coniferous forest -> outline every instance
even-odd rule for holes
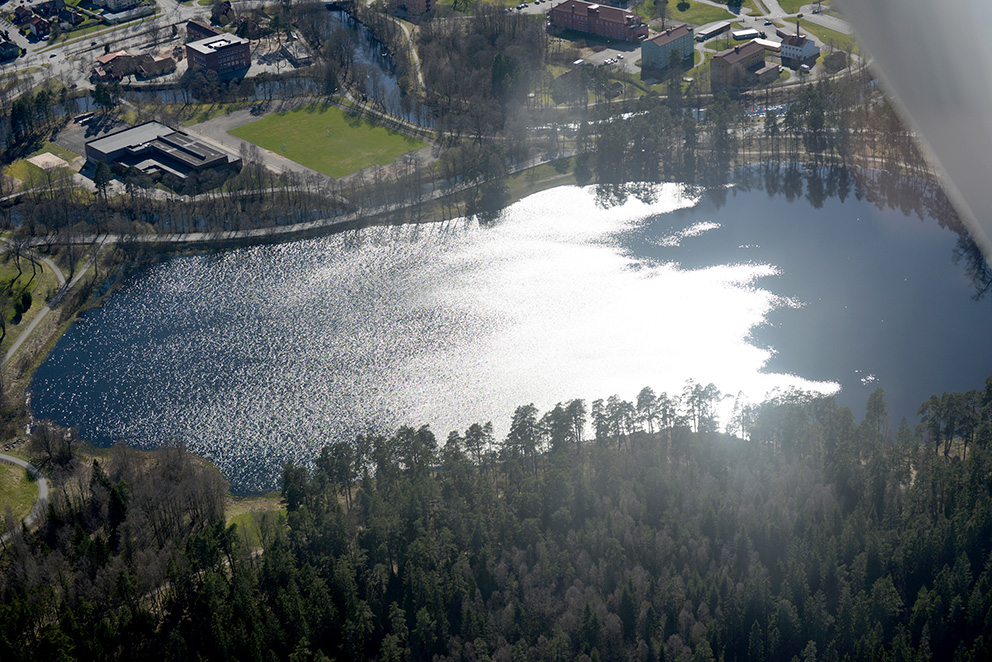
[[[678,399],[644,389],[633,404],[619,400],[564,403],[542,415],[532,406],[518,407],[505,438],[495,439],[491,426],[474,425],[441,441],[426,427],[327,445],[311,467],[284,466],[281,493],[286,512],[262,518],[255,536],[223,520],[226,483],[213,469],[178,446],[147,454],[120,446],[97,462],[79,460],[68,437],[44,426],[32,449],[61,476],[41,528],[19,533],[4,547],[0,584],[0,659],[407,660],[986,660],[992,658],[992,377],[981,389],[933,397],[921,406],[919,425],[889,423],[882,390],[872,394],[861,422],[832,399],[789,392],[735,414],[734,435],[715,431],[715,389],[692,386]]]

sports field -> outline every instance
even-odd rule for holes
[[[427,143],[354,116],[336,107],[323,104],[312,104],[303,108],[268,115],[262,119],[231,130],[231,134],[332,177],[338,178],[375,165],[384,165],[407,153],[425,147]]]

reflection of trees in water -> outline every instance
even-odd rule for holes
[[[753,186],[768,192],[769,196],[784,195],[790,202],[804,195],[803,188],[805,183],[805,198],[815,208],[821,208],[827,198],[838,197],[843,202],[853,187],[855,198],[873,203],[877,209],[897,209],[907,216],[915,215],[922,220],[934,220],[941,227],[951,230],[959,235],[952,257],[954,264],[963,266],[974,287],[973,299],[983,299],[992,289],[992,267],[969,233],[946,194],[933,177],[912,177],[882,170],[851,169],[839,166],[815,167],[810,164],[800,167],[795,164],[784,165],[769,165],[741,170],[735,182],[738,187],[748,190]],[[713,199],[720,205],[726,196],[723,190]]]
[[[785,164],[768,164],[739,169],[733,179],[734,187],[741,191],[764,190],[770,197],[783,196],[790,202],[803,198],[814,208],[821,209],[827,199],[837,197],[843,202],[853,192],[856,199],[869,201],[878,209],[897,209],[907,216],[918,216],[922,221],[932,220],[942,227],[957,233],[959,237],[951,259],[955,265],[961,265],[974,286],[973,298],[979,301],[992,291],[992,266],[972,238],[944,191],[934,177],[912,177],[881,170],[867,170],[836,166],[820,166],[813,163],[800,164],[794,162]],[[595,195],[597,204],[604,208],[616,207],[625,203],[632,197],[648,203],[653,202],[656,189],[653,184],[640,182],[617,184],[598,184]],[[706,191],[707,200],[718,209],[727,203],[728,186],[713,186]]]
[[[972,296],[976,301],[985,297],[992,289],[992,266],[970,235],[966,233],[959,236],[952,258],[956,265],[963,265],[966,273],[972,282],[975,290]]]

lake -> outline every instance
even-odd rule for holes
[[[36,417],[79,426],[84,437],[103,444],[120,438],[145,447],[176,438],[217,464],[239,492],[274,488],[285,460],[310,461],[324,444],[362,432],[428,423],[442,441],[449,431],[489,420],[504,433],[515,406],[532,402],[543,411],[568,398],[634,397],[643,386],[678,394],[688,379],[714,384],[728,397],[758,401],[771,391],[795,388],[834,394],[860,418],[869,392],[884,387],[893,429],[932,393],[979,388],[992,370],[987,334],[992,325],[992,303],[971,300],[971,283],[950,257],[958,236],[934,222],[847,196],[815,201],[732,187],[711,195],[676,185],[643,186],[638,197],[613,197],[607,205],[594,188],[563,187],[535,194],[510,207],[501,221],[487,228],[465,219],[439,224],[368,229],[325,238],[165,261],[134,275],[104,306],[84,314],[35,374],[30,397]]]

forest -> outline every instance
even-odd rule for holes
[[[632,403],[619,398],[561,403],[542,415],[532,404],[517,408],[505,439],[495,439],[492,426],[475,424],[440,441],[427,426],[329,443],[309,467],[285,465],[280,489],[284,511],[255,519],[257,529],[224,524],[224,479],[178,445],[149,454],[119,446],[95,461],[80,460],[78,437],[45,423],[35,431],[30,452],[58,479],[46,519],[36,532],[19,532],[3,551],[0,581],[0,656],[5,660],[47,659],[434,660],[984,660],[992,655],[992,390],[991,378],[970,392],[935,395],[919,407],[920,423],[890,425],[882,390],[870,395],[862,422],[832,399],[787,391],[755,406],[738,408],[721,433],[713,411],[721,395],[713,386],[689,383],[681,394],[658,394],[646,387]]]

